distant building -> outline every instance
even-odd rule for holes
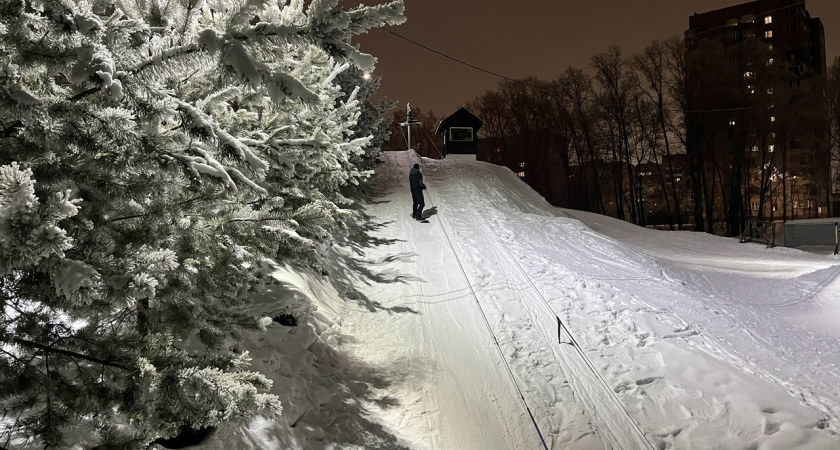
[[[802,75],[803,80],[811,75],[824,73],[826,65],[824,29],[819,18],[811,18],[804,0],[758,0],[700,14],[695,14],[689,18],[689,29],[684,33],[690,46],[699,39],[711,39],[723,42],[732,58],[731,65],[736,66],[743,66],[745,61],[738,61],[738,46],[750,38],[755,38],[767,46],[773,58],[773,63],[783,63],[791,72]]]
[[[824,29],[820,19],[811,17],[803,0],[758,0],[691,16],[685,38],[688,54],[687,86],[703,86],[704,76],[709,89],[696,88],[696,96],[687,95],[686,129],[687,149],[692,164],[703,164],[707,178],[733,188],[714,191],[715,201],[729,211],[733,203],[745,213],[740,219],[760,218],[767,220],[825,217],[830,214],[830,163],[827,120],[819,96],[812,95],[813,81],[826,70]]]
[[[691,173],[688,169],[689,162],[686,154],[674,154],[669,156],[662,156],[663,161],[659,163],[650,162],[637,165],[635,169],[642,189],[641,200],[646,225],[655,227],[678,223],[687,226],[691,216],[690,206],[691,202]]]

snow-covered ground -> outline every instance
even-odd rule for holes
[[[326,274],[278,267],[276,292],[256,305],[268,315],[291,311],[304,322],[295,328],[274,324],[267,334],[250,336],[241,344],[254,357],[254,367],[272,377],[286,407],[280,420],[257,420],[248,427],[223,427],[199,447],[208,449],[399,448],[424,449],[680,449],[840,449],[840,257],[765,246],[698,233],[647,230],[603,216],[552,207],[507,169],[479,162],[419,160],[412,152],[387,152],[347,238],[336,243],[327,256]],[[409,167],[420,161],[427,185],[426,224],[410,219]]]

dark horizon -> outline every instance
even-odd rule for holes
[[[388,30],[477,67],[511,78],[536,77],[540,79],[552,79],[562,74],[570,66],[588,70],[590,58],[614,45],[620,46],[625,54],[637,53],[656,39],[666,39],[675,35],[682,37],[692,14],[703,13],[747,2],[728,0],[648,0],[643,3],[632,3],[621,0],[597,0],[571,4],[545,0],[528,2],[528,9],[476,0],[461,0],[452,3],[406,0],[407,24],[379,29],[355,38],[352,44],[361,44],[361,51],[373,54],[379,60],[373,76],[382,76],[382,83],[376,98],[386,97],[399,102],[396,108],[404,110],[406,102],[423,111],[433,110],[438,117],[445,117],[483,93],[498,86],[501,78],[458,63],[391,34]],[[820,18],[825,29],[826,57],[829,65],[840,53],[840,3],[836,0],[804,0],[812,18]],[[344,7],[358,6],[359,1],[345,1]],[[384,3],[378,0],[364,4]]]

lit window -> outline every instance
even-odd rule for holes
[[[776,120],[775,116],[771,116],[770,120],[771,122],[775,122]]]
[[[764,23],[767,24],[771,24],[772,22],[772,16],[766,16],[764,19]]]
[[[525,177],[525,172],[523,171],[517,173],[518,177],[523,178]]]
[[[775,146],[771,144],[771,145],[768,146],[768,151],[772,153],[773,151],[774,153]]]
[[[747,80],[753,79],[755,75],[754,72],[748,71],[746,72],[744,72],[744,79]]]
[[[467,127],[451,127],[449,130],[449,140],[457,142],[469,142],[473,141],[473,128]]]
[[[774,61],[774,59],[773,58],[769,58],[767,62],[767,64],[768,66],[773,65]]]
[[[681,177],[679,177],[675,178],[676,183],[677,182],[680,182],[681,181]]]
[[[768,88],[767,90],[767,94],[769,95],[773,95],[774,91],[773,88]]]
[[[730,119],[729,124],[730,126],[734,126],[736,125],[736,121],[733,117],[733,119]]]
[[[764,37],[767,38],[772,38],[773,36],[772,30],[766,30],[765,33]]]
[[[758,147],[759,146],[755,145],[751,147],[751,151],[753,152],[757,152],[758,151]]]
[[[774,48],[773,44],[768,44],[768,50],[772,52],[774,49]]]
[[[519,165],[520,168],[524,168],[525,166],[525,162],[520,162]]]

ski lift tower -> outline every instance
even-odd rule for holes
[[[399,125],[407,127],[408,131],[407,133],[408,137],[408,149],[412,149],[411,142],[411,127],[422,123],[413,119],[413,115],[410,107],[410,103],[407,103],[407,121]]]

